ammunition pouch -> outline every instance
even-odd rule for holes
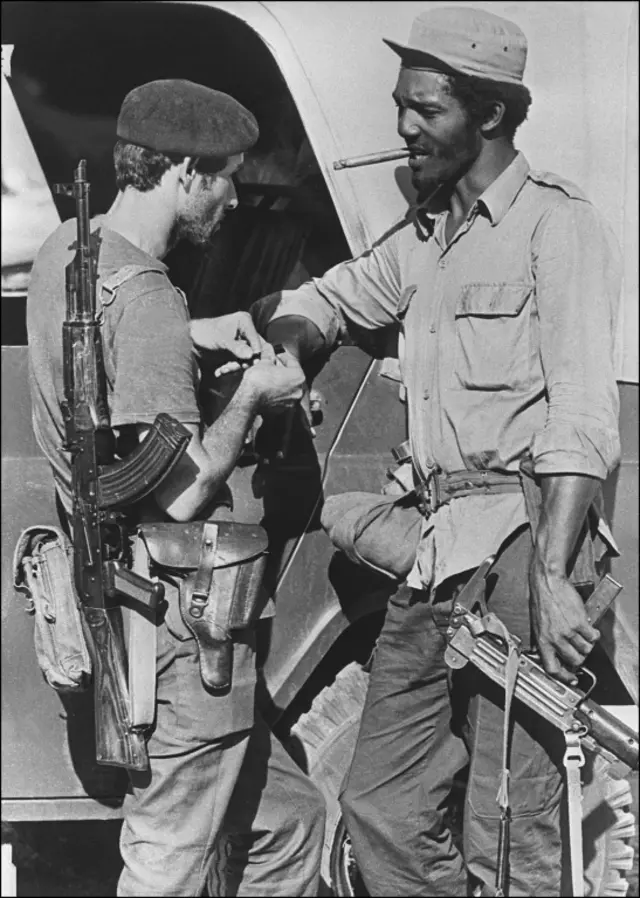
[[[265,531],[257,525],[219,521],[180,523],[141,524],[138,532],[148,554],[150,576],[156,576],[178,586],[180,615],[183,623],[197,643],[201,677],[205,687],[214,690],[227,690],[231,686],[233,631],[248,627],[255,623],[264,611],[268,598],[261,588],[265,565],[268,539]]]
[[[74,583],[73,562],[73,546],[62,530],[55,526],[37,525],[25,529],[20,536],[14,553],[13,566],[14,588],[26,597],[26,612],[34,617],[34,639],[37,661],[48,684],[58,692],[81,692],[88,686],[92,671],[91,661],[84,633],[79,600]]]

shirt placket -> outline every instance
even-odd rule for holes
[[[449,308],[445,300],[451,280],[450,266],[455,263],[457,244],[471,226],[476,214],[474,210],[447,245],[444,237],[446,215],[439,219],[434,230],[434,242],[437,247],[437,258],[432,272],[419,272],[419,282],[431,295],[431,301],[416,302],[410,322],[412,351],[411,370],[413,375],[410,393],[409,435],[414,459],[421,477],[426,480],[431,472],[439,468],[438,457],[443,433],[442,418],[442,392],[446,386],[447,366],[454,350],[455,329],[454,310]]]

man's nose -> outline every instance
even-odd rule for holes
[[[397,128],[398,134],[404,139],[409,141],[420,135],[420,128],[414,113],[409,109],[404,109],[399,112]]]
[[[225,202],[225,209],[228,211],[232,211],[236,209],[238,205],[238,198],[236,189],[234,183],[230,182],[228,187],[227,196]]]

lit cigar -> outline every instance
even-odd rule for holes
[[[333,163],[334,170],[340,170],[346,168],[350,168],[376,164],[384,162],[407,158],[411,154],[407,148],[392,150],[338,160]]]

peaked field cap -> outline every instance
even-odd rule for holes
[[[527,41],[523,32],[515,23],[481,9],[465,7],[441,7],[424,11],[413,21],[407,45],[382,38],[384,42],[400,56],[404,65],[410,68],[429,69],[458,72],[490,80],[518,84],[522,82],[527,56]]]
[[[205,157],[226,157],[244,152],[256,143],[260,132],[255,117],[239,102],[227,94],[187,80],[179,79],[168,79],[149,82],[131,90],[124,99],[117,122],[117,136],[125,141],[169,154]]]

